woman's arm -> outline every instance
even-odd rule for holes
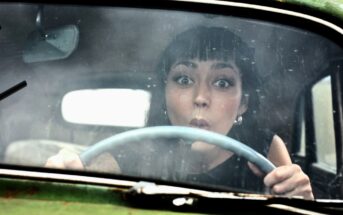
[[[311,184],[309,178],[302,170],[297,164],[292,164],[290,156],[286,147],[280,136],[274,135],[269,151],[267,158],[278,167],[264,177],[264,184],[269,187],[272,193],[284,195],[289,196],[302,196],[306,199],[314,199]]]
[[[272,140],[271,146],[270,146],[267,158],[276,166],[289,165],[293,164],[292,163],[291,159],[285,144],[281,138],[279,136],[275,135],[274,136]]]

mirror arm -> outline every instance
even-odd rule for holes
[[[45,38],[47,36],[44,30],[43,23],[42,25],[43,15],[43,5],[39,5],[38,8],[38,10],[35,22],[36,24],[37,29],[40,34],[43,37],[41,38]]]

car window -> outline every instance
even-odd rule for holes
[[[314,29],[304,29],[288,24],[238,16],[220,15],[185,11],[118,7],[99,7],[51,5],[39,6],[32,4],[2,4],[0,17],[12,16],[11,20],[1,18],[0,43],[4,47],[0,57],[1,72],[0,93],[25,80],[26,86],[0,101],[0,156],[2,164],[55,168],[52,164],[57,155],[65,156],[76,155],[82,165],[79,169],[90,172],[103,172],[118,176],[132,176],[146,180],[157,180],[246,192],[269,193],[263,180],[264,176],[280,166],[291,166],[292,156],[289,151],[297,142],[294,138],[296,120],[297,102],[306,86],[310,86],[313,105],[303,107],[313,109],[317,164],[332,171],[336,171],[335,130],[333,124],[331,82],[326,70],[333,60],[343,55],[342,49],[334,40],[325,37]],[[308,139],[302,131],[302,156],[307,156],[304,149]],[[282,152],[273,152],[273,147],[281,145]],[[305,130],[306,124],[303,119],[300,125]],[[307,174],[305,166],[300,166],[303,170]],[[313,85],[321,77],[326,77]]]
[[[336,163],[335,140],[334,128],[333,115],[332,98],[331,85],[331,81],[330,77],[326,77],[315,84],[312,89],[313,101],[314,114],[315,132],[315,137],[317,145],[317,159],[318,164],[322,166],[330,169],[336,172]],[[319,144],[323,142],[324,144]]]
[[[333,107],[332,98],[333,97],[332,90],[331,78],[332,77],[328,76],[323,78],[317,82],[313,85],[310,91],[311,101],[311,105],[306,109],[312,109],[313,119],[311,122],[305,122],[305,114],[306,113],[302,112],[301,133],[301,146],[299,150],[298,155],[302,156],[306,156],[306,145],[311,138],[306,138],[306,127],[311,126],[308,124],[313,123],[314,131],[314,137],[313,137],[316,148],[315,154],[316,160],[316,164],[322,168],[335,172],[336,170],[336,145],[334,127],[334,122],[333,118],[335,111]],[[305,106],[302,106],[304,111]]]
[[[150,95],[149,91],[129,89],[86,89],[84,90],[80,90],[68,92],[62,99],[61,110],[63,118],[66,122],[81,124],[89,124],[107,126],[140,127],[145,127],[150,106]],[[116,100],[120,100],[119,104]]]

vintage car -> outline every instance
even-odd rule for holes
[[[343,1],[335,0],[312,1],[308,0],[262,1],[172,0],[166,1],[98,1],[93,3],[78,1],[1,1],[0,6],[0,180],[0,209],[7,214],[106,214],[110,213],[135,214],[212,213],[254,214],[258,212],[270,214],[338,214],[343,212],[343,92],[343,79],[341,74],[343,67]],[[273,192],[264,180],[268,174],[283,165],[273,161],[277,156],[271,154],[276,134],[292,161],[309,180],[314,198]],[[226,125],[224,132],[218,132],[214,118]],[[186,40],[193,37],[210,37],[203,44],[196,39]],[[233,157],[237,160],[232,165],[222,166]],[[233,36],[232,43],[226,41]],[[211,159],[216,163],[205,163]],[[207,74],[205,79],[199,74]]]

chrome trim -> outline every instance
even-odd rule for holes
[[[190,2],[197,3],[210,4],[217,5],[230,6],[243,8],[260,10],[262,11],[266,11],[283,14],[302,18],[316,22],[326,26],[340,33],[341,34],[343,34],[343,29],[340,27],[332,23],[322,19],[309,15],[298,12],[290,11],[285,9],[273,8],[268,6],[264,6],[252,4],[225,1],[211,0],[176,0],[174,1],[185,2]]]
[[[29,178],[33,179],[52,180],[60,180],[69,182],[90,183],[101,185],[114,186],[122,186],[131,187],[137,184],[137,182],[123,180],[111,179],[102,178],[98,177],[88,176],[70,175],[66,174],[55,173],[39,172],[23,170],[18,170],[6,169],[0,168],[0,175],[8,176],[21,177]]]
[[[305,209],[299,208],[291,206],[280,204],[271,204],[267,206],[270,206],[268,207],[279,209],[285,211],[297,213],[302,214],[320,215],[323,215],[327,213],[314,212],[316,211]]]

